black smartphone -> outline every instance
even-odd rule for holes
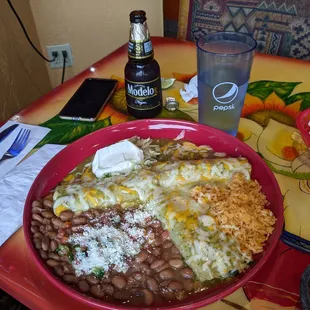
[[[64,107],[59,114],[59,117],[62,119],[78,121],[82,121],[93,122],[97,119],[100,113],[106,104],[113,94],[117,86],[118,81],[113,79],[87,78],[81,85]]]

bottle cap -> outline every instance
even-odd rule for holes
[[[165,108],[170,111],[174,111],[178,110],[179,106],[179,103],[174,99],[176,98],[171,97],[167,97],[165,101]]]
[[[146,12],[142,10],[135,10],[130,13],[130,22],[133,23],[144,23],[146,20]]]

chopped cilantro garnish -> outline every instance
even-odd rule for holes
[[[102,279],[104,275],[105,272],[104,272],[103,268],[99,267],[95,267],[92,271],[95,276],[99,279]]]
[[[68,255],[70,252],[70,248],[68,246],[60,245],[56,248],[55,252],[61,256],[64,255]]]
[[[71,263],[72,263],[74,259],[74,256],[72,252],[70,252],[68,256],[70,264]]]
[[[74,259],[74,256],[72,252],[68,246],[60,245],[59,245],[55,251],[58,255],[63,256],[68,255],[68,259],[71,264]]]

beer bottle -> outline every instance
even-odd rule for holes
[[[130,13],[130,21],[131,25],[130,30],[130,36],[128,46],[128,61],[125,67],[125,81],[127,108],[128,112],[135,118],[151,118],[156,116],[161,112],[162,106],[162,96],[161,85],[160,68],[158,63],[154,58],[154,53],[148,27],[146,21],[146,12],[139,10],[137,10]]]

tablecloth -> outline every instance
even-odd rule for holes
[[[302,272],[310,262],[310,226],[308,222],[310,215],[310,160],[307,156],[305,144],[294,138],[299,133],[295,124],[296,117],[300,111],[310,107],[310,63],[291,59],[257,54],[255,58],[237,137],[252,147],[266,162],[274,173],[279,183],[284,199],[285,229],[272,256],[262,269],[247,285],[230,296],[205,309],[300,309],[299,285]],[[126,44],[83,72],[38,100],[12,118],[14,120],[31,124],[40,124],[52,130],[37,147],[47,143],[68,144],[93,131],[111,125],[132,120],[127,113],[126,106],[123,72],[127,57]],[[38,271],[31,259],[24,238],[22,228],[0,248],[0,287],[32,309],[88,309],[76,301],[69,298],[47,281]],[[197,98],[185,103],[180,96],[179,90],[196,74],[196,49],[193,43],[158,37],[153,39],[155,57],[159,63],[163,77],[177,79],[172,87],[163,91],[163,97],[175,97],[180,104],[180,110],[173,112],[163,109],[159,117],[197,121],[198,113]],[[116,92],[95,123],[83,123],[59,120],[57,114],[76,90],[87,77],[117,78],[119,84]]]

